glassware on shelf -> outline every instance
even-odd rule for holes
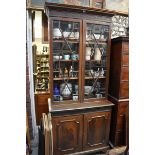
[[[53,92],[55,93],[53,94],[59,96],[60,95],[60,91],[57,85],[55,85],[54,90]]]
[[[71,65],[69,72],[69,77],[73,77],[73,67]]]
[[[103,78],[104,75],[104,69],[102,67],[100,74]]]
[[[53,93],[54,93],[53,97],[54,95],[54,100],[56,101],[60,101],[60,90],[56,84],[54,87]]]
[[[63,73],[61,68],[60,67],[59,78],[62,78],[63,77]]]
[[[97,71],[96,70],[94,76],[97,77],[99,77],[100,74],[99,67]]]

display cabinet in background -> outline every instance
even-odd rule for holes
[[[127,119],[129,114],[129,38],[127,37],[117,37],[119,38],[112,39],[111,46],[111,58],[110,71],[109,88],[109,92],[108,97],[110,101],[112,101],[115,105],[112,112],[112,119],[111,124],[110,139],[112,145],[116,146],[127,145],[128,143],[127,133],[126,132],[128,129],[125,128],[129,126]]]
[[[43,47],[41,51],[39,51],[38,52],[36,44],[35,46],[34,44],[33,49],[33,64],[34,82],[34,88],[35,102],[36,120],[37,124],[39,125],[41,117],[42,117],[42,113],[48,113],[48,106],[47,101],[50,96],[49,83],[49,62],[50,60],[49,51],[48,47],[44,46]]]

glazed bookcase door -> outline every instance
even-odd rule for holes
[[[51,41],[51,52],[52,50],[51,57],[51,79],[53,79],[51,83],[52,83],[52,91],[53,101],[56,102],[67,102],[72,101],[70,102],[76,101],[76,102],[80,100],[80,96],[79,91],[81,87],[80,82],[81,69],[80,68],[80,57],[81,31],[81,21],[79,20],[72,19],[56,18],[52,18],[51,31]]]
[[[83,90],[84,94],[84,98],[85,100],[90,99],[101,99],[106,97],[107,88],[108,74],[108,63],[109,55],[108,53],[109,49],[108,44],[109,46],[109,25],[107,25],[103,23],[94,22],[94,23],[88,21],[84,21],[84,34],[83,57],[85,63],[84,66],[83,74],[84,80],[84,86]]]

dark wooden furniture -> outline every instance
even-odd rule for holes
[[[106,151],[109,147],[108,143],[109,141],[109,137],[111,114],[111,106],[113,106],[112,102],[106,101],[101,101],[103,102],[95,103],[82,103],[84,104],[79,103],[68,105],[69,104],[61,105],[52,105],[50,110],[52,118],[53,132],[53,151],[54,155],[74,154],[78,155],[82,154],[86,154],[101,151]]]
[[[125,120],[128,116],[129,106],[129,38],[127,37],[120,37],[118,38],[112,39],[111,46],[111,52],[110,69],[109,88],[109,92],[108,96],[109,100],[113,102],[115,105],[112,114],[111,128],[110,135],[110,139],[111,143],[115,146],[123,145],[127,145],[128,143],[126,140],[125,128],[125,124],[126,124]]]
[[[47,115],[48,111],[48,99],[50,96],[50,94],[49,93],[45,93],[41,94],[39,93],[37,94],[36,92],[35,97],[35,104],[36,118],[36,122],[38,126],[40,123],[40,121],[42,117],[42,113],[46,113]]]
[[[47,13],[49,24],[49,32],[50,54],[50,102],[51,106],[49,111],[52,117],[53,135],[53,155],[60,155],[69,154],[74,155],[87,154],[92,152],[105,151],[109,148],[109,138],[111,114],[113,103],[107,100],[108,90],[110,49],[110,45],[111,37],[110,39],[111,20],[112,14],[105,12],[99,12],[81,7],[78,10],[75,6],[71,8],[66,5],[58,5],[49,3],[45,3],[46,15]],[[71,58],[75,53],[78,57],[77,59]],[[70,55],[70,58],[65,58],[65,55]]]

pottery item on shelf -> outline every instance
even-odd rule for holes
[[[72,84],[70,83],[62,83],[60,86],[60,91],[62,96],[65,97],[69,97],[71,95],[72,91]]]
[[[70,55],[68,54],[66,54],[63,56],[64,60],[69,60],[70,59]]]
[[[60,101],[63,101],[63,98],[60,94]]]
[[[104,36],[105,35],[95,34],[94,35],[95,37],[98,41],[98,39],[103,41],[106,40]]]
[[[79,55],[77,54],[72,54],[71,57],[72,60],[78,60],[79,59]]]
[[[59,56],[60,61],[62,58],[62,56]]]
[[[72,31],[69,37],[71,39],[75,39],[75,33],[73,32]]]
[[[102,98],[102,94],[96,94],[96,98]]]
[[[58,60],[59,58],[59,56],[53,56],[54,61],[55,60]]]
[[[79,32],[75,32],[74,35],[75,39],[79,39]]]
[[[90,94],[93,90],[92,86],[84,86],[85,95],[86,94]]]
[[[86,56],[90,56],[91,54],[91,47],[86,47]]]
[[[85,58],[86,60],[90,60],[92,58],[88,55],[86,55]]]
[[[58,56],[53,56],[54,61],[55,60],[59,60],[60,59],[61,61],[62,57],[63,56],[60,56],[56,55]]]
[[[91,47],[86,47],[86,54],[85,58],[86,60],[90,60],[91,58]]]
[[[100,61],[101,59],[101,53],[99,48],[96,48],[95,51],[94,60]]]
[[[78,95],[77,94],[73,94],[73,101],[78,101]]]
[[[106,41],[107,39],[108,38],[103,35],[101,37],[102,42],[103,41]]]
[[[64,37],[67,38],[69,36],[70,32],[64,31],[63,34]]]
[[[62,36],[61,32],[59,28],[54,28],[53,31],[53,37],[56,38],[60,38]]]
[[[100,34],[94,34],[94,35],[97,40],[100,39]]]
[[[90,35],[86,34],[86,40],[92,40],[92,35]]]

